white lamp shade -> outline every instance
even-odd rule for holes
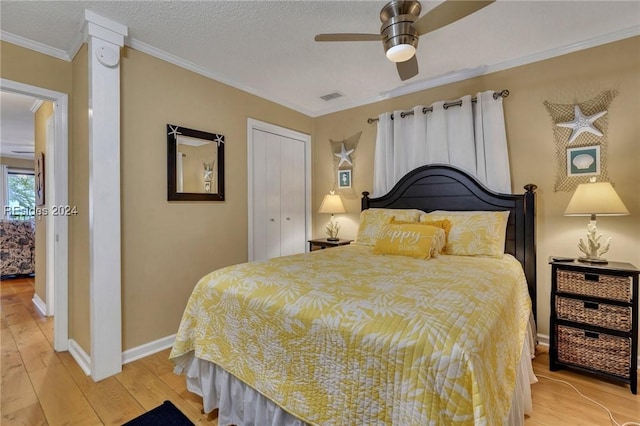
[[[319,213],[328,213],[332,214],[341,213],[345,213],[346,211],[342,201],[340,195],[332,193],[325,196],[320,206]]]
[[[610,182],[592,182],[578,185],[578,186],[563,215],[570,216],[588,216],[592,215],[607,216],[629,215],[630,214]]]
[[[389,48],[386,52],[386,55],[389,60],[393,62],[404,62],[410,59],[415,55],[416,49],[413,45],[409,44],[399,44]]]

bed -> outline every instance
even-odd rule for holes
[[[219,425],[393,424],[397,425],[458,424],[523,424],[525,411],[530,408],[531,358],[535,296],[534,185],[527,185],[524,195],[494,194],[467,174],[447,165],[422,166],[403,177],[387,195],[374,199],[363,193],[362,206],[365,222],[387,215],[398,222],[384,227],[413,227],[417,221],[446,218],[463,223],[471,215],[505,219],[500,252],[479,256],[454,253],[454,227],[449,231],[445,255],[429,246],[430,259],[377,253],[379,243],[369,242],[362,222],[357,244],[224,268],[203,277],[194,289],[184,313],[170,357],[176,364],[175,371],[186,375],[188,389],[202,396],[205,413],[217,409]],[[454,211],[463,218],[446,216]]]

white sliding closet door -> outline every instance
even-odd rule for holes
[[[305,141],[295,139],[252,128],[252,154],[251,159],[252,177],[252,229],[253,250],[251,260],[265,260],[270,258],[305,252],[307,227],[306,200],[306,148]]]

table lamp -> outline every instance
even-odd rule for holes
[[[319,213],[331,213],[331,218],[329,224],[324,228],[328,236],[327,241],[338,241],[339,239],[337,236],[340,228],[339,224],[334,221],[334,214],[339,213],[345,213],[346,211],[340,196],[333,191],[329,191],[331,193],[325,196],[320,206]]]
[[[610,182],[596,182],[593,177],[591,182],[578,185],[564,213],[565,216],[590,216],[591,220],[587,227],[587,243],[581,239],[578,245],[579,250],[586,255],[578,259],[579,261],[595,263],[607,263],[607,260],[601,257],[610,249],[611,237],[609,237],[603,246],[599,241],[603,234],[597,234],[596,215],[605,216],[618,216],[630,214]]]

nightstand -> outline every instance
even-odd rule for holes
[[[308,240],[309,244],[310,251],[314,251],[317,250],[346,245],[350,244],[353,240],[340,239],[336,241],[329,241],[326,237],[321,239],[316,239]]]
[[[637,394],[638,319],[638,291],[640,270],[628,263],[612,262],[605,264],[594,264],[575,261],[555,261],[550,257],[552,268],[549,368],[553,371],[562,367],[566,367],[599,375],[609,379],[630,384],[632,394]]]

